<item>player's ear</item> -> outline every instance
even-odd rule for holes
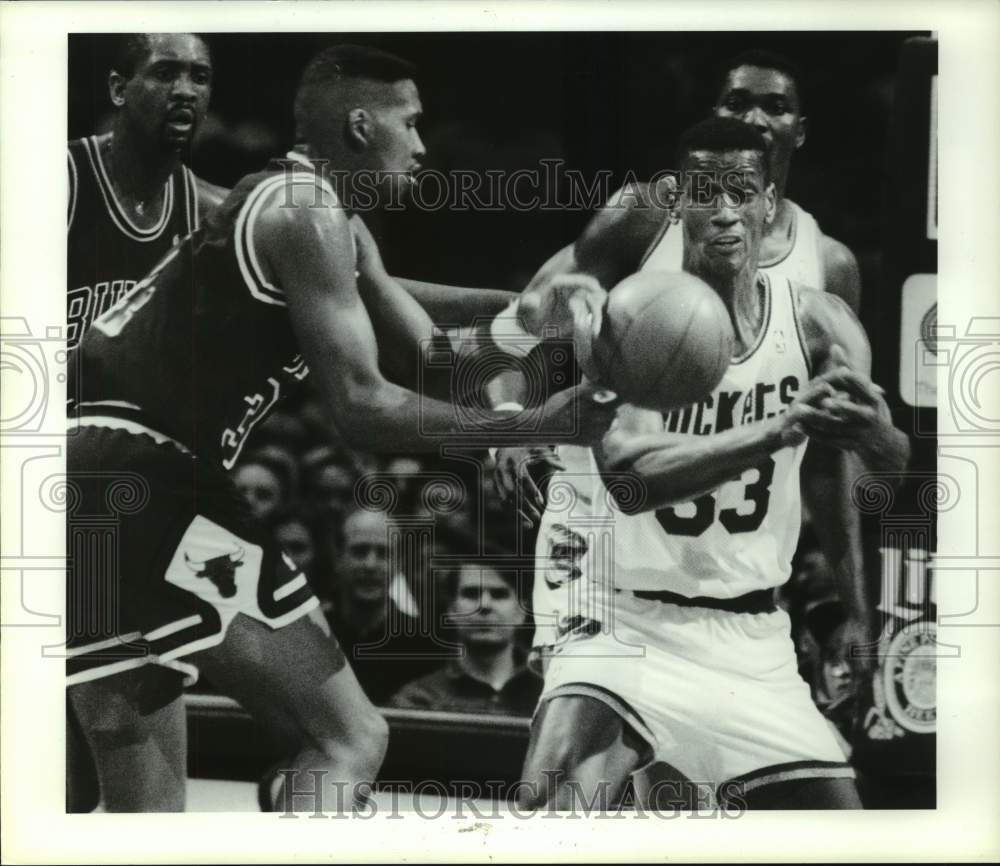
[[[109,74],[108,81],[109,95],[112,103],[118,108],[122,107],[125,103],[125,90],[127,83],[127,79],[116,71],[112,70]]]
[[[776,189],[773,182],[769,182],[764,192],[766,206],[765,217],[765,222],[768,226],[772,223],[775,217],[777,204]]]
[[[795,145],[796,149],[801,148],[806,141],[808,126],[808,118],[803,116],[799,120],[797,136]]]
[[[361,108],[356,108],[349,112],[347,118],[347,131],[348,143],[354,150],[361,151],[365,149],[370,145],[372,132],[372,118],[366,110]]]

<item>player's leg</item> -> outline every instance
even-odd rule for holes
[[[234,618],[222,643],[191,658],[216,686],[233,697],[288,744],[294,743],[286,769],[300,771],[295,777],[294,790],[309,792],[321,779],[327,799],[308,800],[310,811],[317,806],[331,810],[350,805],[350,799],[374,780],[384,757],[388,735],[387,725],[361,688],[339,647],[307,616],[275,630],[241,613]],[[342,786],[344,801],[338,800],[334,786]],[[289,804],[278,797],[273,804],[280,809]]]
[[[619,801],[631,773],[648,761],[649,746],[608,703],[583,694],[561,694],[544,700],[533,721],[531,738],[519,790],[521,807],[527,809],[613,808]]]
[[[141,711],[138,694],[143,669],[138,669],[72,685],[68,689],[68,696],[94,760],[105,810],[109,812],[129,812],[180,811],[184,810],[186,775],[186,720],[182,699],[178,696],[161,706],[146,712]]]

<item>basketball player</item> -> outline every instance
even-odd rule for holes
[[[803,111],[802,75],[791,61],[772,52],[753,50],[738,55],[722,68],[722,81],[713,110],[716,117],[734,117],[752,125],[760,131],[770,146],[770,172],[776,195],[776,214],[763,239],[758,267],[773,278],[785,278],[837,294],[858,314],[861,289],[859,269],[855,257],[845,245],[822,233],[815,219],[799,205],[786,197],[785,193],[793,155],[805,143],[808,123]],[[656,259],[650,266],[670,270],[679,270],[681,266],[683,238],[682,232],[666,232],[669,236],[656,249]]]
[[[547,659],[545,690],[534,720],[524,776],[526,805],[571,808],[575,797],[620,797],[629,774],[655,763],[671,768],[670,779],[698,785],[702,803],[772,808],[859,808],[852,772],[798,673],[786,615],[775,607],[772,590],[787,580],[800,525],[799,471],[826,553],[837,574],[842,599],[850,612],[850,643],[863,646],[871,641],[871,610],[862,567],[858,516],[851,503],[852,485],[861,469],[900,470],[908,457],[908,441],[894,426],[880,392],[868,377],[871,356],[863,330],[843,300],[757,269],[767,225],[777,212],[766,139],[752,126],[726,118],[711,118],[684,135],[679,156],[686,183],[677,208],[684,236],[684,268],[714,287],[729,309],[736,336],[736,357],[719,386],[700,403],[666,416],[624,405],[602,443],[591,451],[568,449],[562,477],[576,492],[570,507],[546,510],[539,533],[539,572],[535,582],[536,654]],[[646,217],[620,210],[597,215],[562,265],[590,274],[609,287],[656,258],[656,249],[637,251],[622,224]],[[738,196],[719,178],[740,178]]]
[[[185,719],[177,673],[191,677],[199,669],[277,734],[291,763],[309,787],[320,779],[356,786],[373,780],[385,751],[387,726],[361,690],[341,651],[307,615],[318,606],[303,573],[256,531],[228,475],[252,429],[309,370],[348,445],[385,451],[435,449],[443,439],[470,433],[530,439],[557,429],[567,441],[593,441],[606,430],[614,411],[591,400],[588,387],[558,394],[536,412],[463,412],[390,383],[382,374],[369,309],[377,310],[383,332],[396,334],[392,353],[413,351],[433,329],[418,304],[384,272],[372,237],[347,205],[362,186],[383,201],[406,190],[425,151],[416,127],[422,111],[410,64],[391,55],[351,45],[324,50],[307,66],[294,103],[298,144],[287,158],[243,179],[201,227],[169,252],[121,302],[96,320],[79,347],[74,432],[68,439],[68,465],[78,496],[68,524],[72,539],[79,536],[73,517],[118,510],[119,571],[86,569],[89,548],[70,558],[68,692],[95,758],[105,807],[110,811],[178,810],[184,807]],[[569,286],[580,283],[585,301],[603,294],[591,279],[569,278],[549,294],[536,293],[531,313],[569,311],[570,331],[582,320]],[[269,804],[292,804],[278,784]],[[111,598],[118,610],[95,605]]]
[[[209,208],[221,201],[226,191],[195,176],[182,162],[208,107],[213,66],[203,39],[193,34],[132,34],[119,37],[117,54],[108,78],[109,93],[116,110],[111,132],[68,142],[69,193],[67,244],[67,347],[74,348],[95,318],[116,303],[180,239],[196,228]],[[68,806],[71,811],[89,811],[97,805],[97,791],[85,749],[77,739],[78,724],[69,716],[68,764]]]
[[[197,34],[132,34],[121,38],[119,51],[108,77],[109,96],[116,109],[111,133],[72,140],[68,146],[69,186],[67,256],[68,296],[68,349],[76,346],[91,323],[133,287],[177,241],[195,229],[209,208],[220,202],[227,191],[196,177],[182,162],[205,115],[211,91],[212,67],[208,48]]]
[[[776,216],[766,230],[758,267],[774,279],[785,278],[839,295],[857,315],[860,307],[861,283],[857,262],[852,252],[842,243],[822,233],[812,215],[784,195],[794,152],[805,144],[808,122],[803,113],[803,75],[790,60],[769,51],[753,50],[738,55],[722,66],[719,90],[712,114],[718,117],[735,117],[757,128],[770,146],[769,169],[776,191]],[[618,256],[652,268],[674,271],[682,270],[683,232],[670,230],[674,222],[664,214],[672,194],[667,181],[652,190],[642,184],[624,188],[612,196],[605,209],[603,224],[618,235]],[[498,452],[497,483],[502,495],[509,495],[516,489],[523,489],[525,495],[518,500],[525,524],[538,521],[546,503],[527,469],[533,464],[545,471],[564,469],[563,460],[550,449],[507,449]],[[572,247],[566,247],[547,264],[536,280],[563,267],[573,259]],[[510,402],[516,402],[516,390],[505,392]]]

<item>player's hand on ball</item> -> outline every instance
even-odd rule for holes
[[[494,484],[501,501],[507,502],[513,499],[518,513],[525,527],[539,522],[546,505],[544,496],[538,486],[532,473],[546,475],[565,468],[552,446],[536,447],[518,447],[502,448],[497,451]]]
[[[607,293],[596,279],[584,274],[558,274],[537,286],[527,289],[520,297],[517,311],[527,332],[541,339],[572,339],[576,348],[577,361],[584,373],[593,379],[596,373],[592,360],[592,341],[601,329]]]
[[[879,387],[866,375],[850,367],[842,349],[835,344],[831,351],[832,367],[812,380],[807,390],[809,397],[803,401],[798,416],[802,426],[809,436],[826,445],[843,450],[862,451],[869,447],[883,429],[892,426],[891,414]]]

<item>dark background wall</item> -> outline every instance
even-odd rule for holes
[[[678,132],[705,114],[716,95],[717,66],[732,54],[753,46],[777,50],[801,64],[806,74],[806,111],[811,125],[808,143],[795,157],[788,194],[816,215],[825,232],[847,243],[860,259],[866,291],[877,291],[886,135],[899,47],[911,33],[891,32],[755,33],[652,32],[640,33],[229,34],[208,35],[216,69],[211,115],[192,154],[192,168],[208,179],[227,186],[292,143],[290,102],[299,74],[310,56],[323,46],[345,41],[377,46],[399,53],[417,63],[425,116],[421,131],[429,151],[426,166],[443,170],[538,168],[540,159],[558,158],[587,178],[607,169],[615,186],[630,171],[640,178],[670,166]],[[546,212],[457,213],[410,208],[375,225],[391,270],[400,274],[472,285],[519,288],[545,258],[574,237],[587,219],[584,209],[558,209]],[[106,125],[110,109],[106,85],[110,41],[104,36],[69,37],[69,136],[78,137]]]

